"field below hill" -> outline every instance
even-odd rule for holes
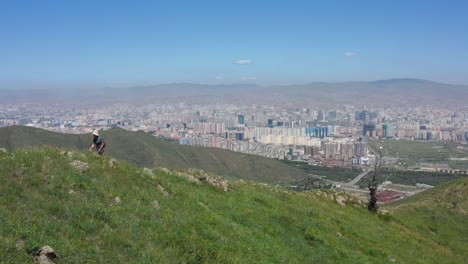
[[[458,232],[457,238],[466,238],[467,230],[466,220],[454,214],[437,215],[435,220],[428,221],[434,214],[426,209],[410,211],[395,209],[395,215],[370,214],[366,209],[345,195],[326,191],[314,191],[298,193],[249,181],[233,180],[227,181],[215,175],[198,170],[178,171],[160,168],[142,169],[123,161],[117,161],[85,152],[67,152],[52,148],[42,148],[0,152],[0,249],[0,258],[3,263],[30,263],[41,246],[48,245],[54,249],[60,263],[214,263],[427,263],[464,263],[468,257],[466,251],[460,248],[464,240],[457,244],[447,242],[445,235]],[[466,212],[465,203],[459,203],[454,212]],[[428,232],[436,221],[436,236]],[[419,199],[407,206],[418,208]],[[445,188],[436,188],[432,192],[443,193]],[[342,204],[338,203],[341,198],[347,200]],[[443,221],[437,222],[437,217],[442,217]],[[466,184],[465,178],[459,184]]]
[[[459,178],[468,177],[468,175],[440,172],[407,171],[383,167],[380,176],[380,181],[390,181],[394,183],[399,184],[414,186],[418,183],[422,183],[434,186],[437,186]],[[285,164],[302,170],[308,174],[323,176],[325,180],[336,182],[341,182],[345,183],[350,181],[363,172],[361,169],[354,169],[338,167],[312,166],[307,164],[308,163],[284,161]],[[364,177],[356,184],[360,187],[366,189],[368,184],[368,178]]]
[[[423,164],[445,164],[453,169],[468,170],[468,152],[463,145],[451,142],[435,141],[420,141],[398,140],[372,140],[368,142],[370,143],[374,149],[379,149],[384,156],[397,157],[399,158],[398,165],[405,168],[412,167],[417,167]]]

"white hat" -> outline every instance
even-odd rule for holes
[[[94,130],[94,132],[92,134],[96,136],[99,136],[98,130]]]

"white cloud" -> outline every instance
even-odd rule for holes
[[[348,57],[357,56],[358,54],[358,53],[350,51],[348,51],[343,54]]]
[[[241,80],[244,81],[252,81],[258,79],[255,77],[241,77]]]
[[[240,59],[236,61],[235,60],[235,64],[242,65],[247,65],[252,63],[252,60],[246,59]]]

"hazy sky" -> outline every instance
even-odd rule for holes
[[[243,83],[276,84],[324,81],[372,80],[403,77],[420,78],[441,82],[468,84],[468,1],[439,1],[435,0],[415,1],[376,0],[368,1],[254,1],[201,1],[141,1],[37,1],[0,1],[0,88],[35,87],[126,86],[181,82],[214,83]]]

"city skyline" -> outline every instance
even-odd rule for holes
[[[37,106],[15,105],[0,105],[0,128],[18,125],[39,128],[67,134],[77,134],[90,133],[96,129],[106,130],[118,127],[130,131],[142,131],[157,137],[179,142],[180,145],[187,145],[226,149],[270,158],[296,160],[317,165],[332,166],[367,166],[372,156],[365,142],[387,141],[394,142],[419,142],[425,144],[445,144],[449,142],[459,145],[461,150],[468,139],[467,124],[468,110],[454,111],[434,106],[392,107],[382,105],[371,107],[359,107],[348,105],[336,105],[325,108],[300,105],[287,106],[222,104],[218,103],[209,104],[183,103],[169,104],[116,104],[105,106],[85,107],[74,107],[53,105],[48,108]],[[457,169],[466,168],[467,157],[461,152],[446,161]],[[445,163],[433,165],[429,170],[447,170],[451,167]],[[396,165],[397,157],[386,161]],[[430,151],[437,151],[440,146],[436,146]]]
[[[467,85],[468,54],[466,50],[468,37],[464,32],[468,25],[468,20],[464,14],[468,4],[462,1],[453,1],[449,3],[392,1],[388,3],[369,1],[355,3],[294,1],[290,2],[237,1],[233,3],[214,1],[182,1],[177,3],[141,2],[135,4],[108,1],[88,2],[31,1],[27,3],[7,2],[0,3],[0,37],[0,89],[39,88],[125,87],[171,83],[199,83],[210,84],[255,83],[261,85],[276,85],[318,82],[367,81],[397,78],[416,78],[446,83]]]

